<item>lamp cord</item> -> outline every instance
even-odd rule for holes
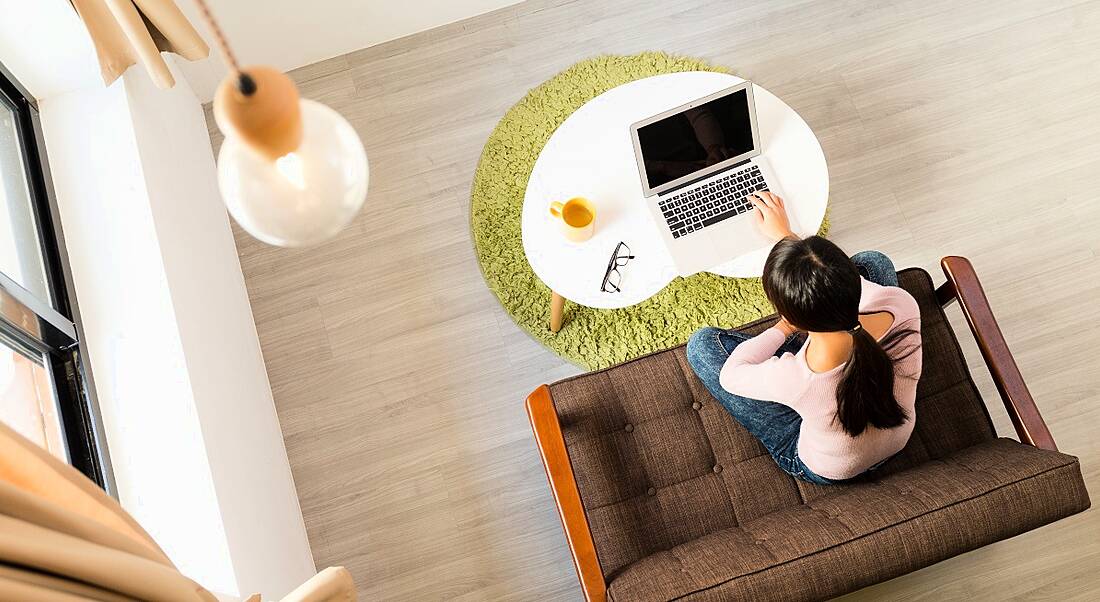
[[[256,85],[252,78],[241,70],[236,57],[229,45],[227,39],[205,0],[193,0],[199,9],[201,16],[211,31],[219,51],[229,66],[232,74],[236,76],[238,89],[247,97],[256,92]]]

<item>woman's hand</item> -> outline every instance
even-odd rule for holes
[[[763,234],[772,240],[777,241],[787,237],[796,236],[790,229],[789,220],[786,214],[784,202],[779,196],[767,191],[762,191],[749,195],[749,199],[754,205],[757,225]]]
[[[784,336],[788,337],[797,332],[799,332],[799,329],[795,327],[786,320],[786,318],[781,316],[778,322],[773,326],[780,330],[784,335]]]

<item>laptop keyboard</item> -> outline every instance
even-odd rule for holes
[[[762,174],[758,166],[752,164],[749,168],[661,199],[658,204],[675,239],[753,209],[753,205],[746,196],[754,192],[768,190]]]

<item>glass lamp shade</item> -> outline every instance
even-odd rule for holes
[[[218,154],[218,184],[229,212],[245,231],[265,243],[287,247],[298,247],[317,243],[333,236],[353,219],[365,200],[369,177],[368,159],[360,139],[352,126],[336,112],[323,104],[303,99],[300,103],[302,126],[302,141],[294,151],[272,160],[258,153],[232,136],[227,136]]]

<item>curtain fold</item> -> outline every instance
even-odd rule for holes
[[[0,587],[0,599],[64,599],[69,596],[100,600],[134,599],[145,600],[155,599],[206,602],[217,601],[214,596],[180,573],[146,531],[123,510],[119,504],[78,471],[54,457],[4,424],[0,423]],[[39,592],[32,597],[23,597],[30,592]]]
[[[146,531],[111,498],[86,477],[0,422],[0,600],[99,600],[106,601],[157,600],[179,602],[217,602],[217,597],[180,573]],[[352,602],[357,596],[350,574],[340,566],[324,570],[283,599],[287,602]]]
[[[159,88],[170,88],[175,84],[174,79],[160,52],[171,52],[191,61],[202,59],[209,55],[209,48],[195,29],[172,0],[70,0],[92,39],[105,83],[110,84],[130,66],[140,62]]]

